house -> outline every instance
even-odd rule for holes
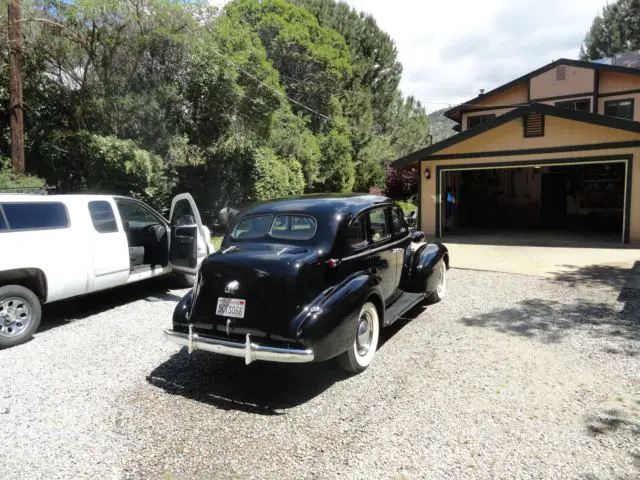
[[[573,240],[640,243],[640,69],[600,63],[560,59],[447,111],[446,116],[457,122],[460,133],[395,161],[395,167],[420,166],[419,223],[425,233],[439,237],[460,234],[530,234],[539,232],[570,236]]]

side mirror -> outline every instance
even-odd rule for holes
[[[425,239],[425,235],[424,232],[420,231],[417,231],[413,233],[412,237],[412,241],[416,243],[418,243],[424,240]]]

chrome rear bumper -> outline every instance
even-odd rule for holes
[[[188,347],[189,353],[196,350],[200,350],[232,356],[244,358],[247,365],[251,363],[255,360],[260,360],[285,363],[304,363],[314,361],[314,355],[313,351],[309,349],[305,350],[271,347],[257,344],[252,342],[249,334],[246,335],[246,341],[243,343],[198,336],[200,335],[194,333],[191,325],[188,334],[178,332],[168,329],[163,330],[164,336],[167,340],[175,344]]]

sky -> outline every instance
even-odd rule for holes
[[[399,58],[404,68],[401,85],[404,95],[414,95],[429,112],[460,103],[475,97],[481,88],[488,91],[559,58],[578,58],[581,43],[595,16],[600,13],[607,0],[346,0],[354,8],[372,14],[380,27],[395,40]],[[212,0],[212,3],[222,4],[224,0]]]

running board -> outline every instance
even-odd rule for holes
[[[409,293],[405,292],[389,307],[386,309],[384,323],[386,327],[392,324],[397,320],[402,317],[402,315],[421,302],[425,299],[425,295],[421,293]]]

